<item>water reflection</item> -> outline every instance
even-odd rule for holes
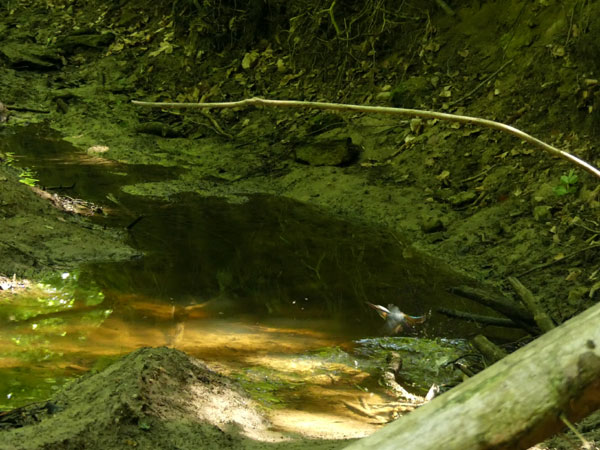
[[[182,171],[175,167],[167,167],[155,165],[130,165],[104,158],[97,154],[88,154],[79,150],[60,136],[57,132],[42,123],[25,127],[0,129],[0,154],[4,154],[7,161],[14,166],[30,169],[34,178],[39,179],[37,186],[50,192],[81,199],[107,207],[115,207],[114,203],[107,199],[107,195],[118,191],[121,186],[141,182],[165,180],[177,177]]]
[[[247,203],[232,205],[220,199],[208,199],[193,195],[178,196],[165,203],[122,195],[123,206],[145,216],[130,232],[130,242],[145,252],[145,257],[122,263],[93,264],[68,274],[57,274],[32,295],[1,304],[0,317],[6,323],[1,332],[3,364],[0,381],[0,404],[15,406],[45,395],[68,378],[103,366],[118,356],[143,346],[172,346],[207,361],[222,372],[250,379],[249,389],[261,379],[247,370],[251,368],[279,372],[281,363],[288,364],[288,373],[301,373],[302,391],[289,389],[290,377],[283,377],[284,388],[269,386],[277,392],[266,399],[302,400],[305,409],[322,405],[324,396],[361,395],[354,386],[369,375],[353,367],[351,361],[336,367],[334,360],[307,372],[300,369],[299,357],[314,349],[347,345],[353,339],[376,335],[383,323],[363,302],[400,303],[405,311],[418,314],[442,305],[455,307],[462,301],[446,293],[446,287],[463,282],[448,269],[430,262],[387,232],[332,219],[316,209],[290,200],[259,196],[249,197]],[[428,335],[455,336],[469,332],[469,328],[434,313],[423,330]],[[30,378],[19,376],[24,367],[35,367]]]
[[[122,296],[118,303],[112,302],[114,309],[108,308],[110,302],[104,297],[101,303],[86,305],[84,299],[86,290],[93,298],[98,299],[100,292],[91,288],[83,289],[75,282],[77,275],[72,273],[71,281],[60,289],[45,285],[37,287],[27,295],[2,297],[2,323],[0,330],[0,409],[13,408],[33,401],[47,398],[68,380],[90,371],[100,370],[121,355],[143,346],[172,346],[208,361],[216,369],[230,374],[248,367],[260,365],[260,358],[289,355],[290,359],[295,359],[308,350],[340,344],[343,340],[328,333],[316,331],[313,324],[295,322],[292,328],[288,322],[275,320],[258,323],[243,315],[232,318],[204,315],[201,306],[189,308],[148,301],[143,297],[131,295]],[[323,323],[323,329],[327,329],[328,323]]]
[[[186,314],[199,305],[207,317],[234,317],[243,313],[255,320],[278,318],[290,320],[316,319],[329,322],[323,332],[361,337],[378,333],[382,324],[378,316],[367,308],[365,301],[384,305],[395,303],[407,314],[420,315],[441,306],[460,309],[467,306],[465,300],[447,294],[446,288],[466,282],[454,272],[429,258],[425,258],[389,232],[334,219],[318,209],[288,199],[254,195],[242,204],[230,204],[220,198],[207,198],[192,194],[176,196],[165,202],[125,194],[121,189],[125,185],[177,177],[177,168],[124,165],[82,153],[47,127],[37,125],[14,131],[5,131],[0,143],[0,152],[13,152],[16,163],[33,168],[42,186],[71,186],[56,192],[114,207],[113,214],[95,219],[101,224],[124,227],[140,219],[130,231],[130,244],[146,252],[147,256],[139,260],[118,264],[100,264],[83,269],[79,282],[83,285],[97,285],[98,291],[105,295],[105,306],[118,314],[145,316],[132,311],[128,303],[151,303],[153,308],[176,308],[175,314]],[[474,330],[456,321],[434,314],[423,331],[431,335],[458,336]],[[149,321],[156,314],[145,314]]]
[[[464,301],[446,293],[447,287],[465,282],[450,270],[422,256],[388,232],[333,219],[317,209],[288,199],[263,196],[250,196],[245,204],[228,204],[223,199],[205,198],[191,194],[178,196],[164,203],[121,197],[130,210],[136,209],[145,216],[131,231],[131,242],[147,253],[144,258],[119,264],[101,264],[87,267],[81,277],[98,284],[107,295],[136,294],[177,307],[202,305],[202,311],[208,316],[218,315],[228,317],[246,313],[257,320],[276,317],[290,320],[315,319],[332,321],[323,331],[338,333],[343,330],[355,338],[376,333],[382,325],[378,316],[367,309],[366,301],[384,304],[395,303],[408,313],[418,315],[440,306],[456,307]],[[456,322],[435,314],[428,324],[427,333],[447,336],[464,334],[464,328],[457,329]]]
[[[355,386],[369,375],[347,362],[343,364],[305,359],[308,350],[346,345],[353,339],[376,335],[382,326],[379,316],[366,306],[365,301],[386,305],[393,302],[410,315],[435,311],[422,332],[430,336],[461,336],[481,330],[434,313],[438,306],[481,312],[485,310],[447,293],[447,288],[467,281],[431,258],[426,258],[387,231],[335,219],[317,209],[288,199],[256,195],[237,205],[221,199],[189,194],[158,201],[125,194],[120,189],[124,184],[163,179],[177,175],[173,169],[110,163],[78,153],[66,143],[35,130],[1,140],[0,150],[15,152],[20,163],[34,168],[42,186],[69,186],[68,195],[114,206],[114,215],[96,218],[100,224],[123,227],[141,218],[129,231],[130,244],[146,252],[144,257],[133,261],[89,265],[67,275],[58,274],[46,284],[22,297],[6,296],[0,304],[0,408],[15,407],[47,396],[68,379],[103,367],[118,356],[143,346],[171,346],[208,361],[214,367],[233,376],[251,379],[254,387],[266,369],[287,373],[280,381],[289,401],[296,399],[295,407],[323,413],[324,405],[330,404],[329,414],[342,405],[324,399],[362,396]],[[282,389],[265,401],[282,399]],[[261,387],[263,393],[275,388],[271,383]]]

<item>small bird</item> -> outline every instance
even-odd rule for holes
[[[428,319],[429,314],[422,316],[411,316],[404,313],[395,305],[389,304],[387,308],[383,306],[366,302],[368,306],[372,308],[385,320],[384,333],[386,335],[397,335],[405,331],[410,331],[415,325],[424,323]]]

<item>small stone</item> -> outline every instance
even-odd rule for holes
[[[445,226],[439,217],[429,217],[425,218],[421,224],[421,228],[424,233],[432,233],[446,230],[445,229]]]
[[[578,286],[569,290],[568,294],[567,299],[568,304],[575,307],[580,306],[586,299],[589,289],[585,286]]]
[[[381,92],[376,94],[376,99],[381,100],[388,100],[391,98],[392,94],[391,92]]]
[[[316,140],[306,144],[301,145],[295,148],[295,157],[296,161],[313,166],[347,166],[357,161],[361,148],[353,144],[351,138],[340,139]]]
[[[448,200],[453,207],[460,207],[473,202],[477,198],[477,194],[473,191],[464,191],[449,197]]]

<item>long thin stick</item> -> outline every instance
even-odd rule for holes
[[[596,176],[600,179],[600,170],[583,160],[565,151],[552,146],[512,126],[491,120],[468,116],[422,110],[376,106],[367,106],[321,102],[265,99],[257,97],[231,102],[197,103],[148,102],[133,100],[134,105],[163,108],[193,108],[197,109],[218,108],[236,108],[252,106],[263,106],[289,108],[310,108],[324,110],[328,110],[387,114],[394,115],[419,117],[427,119],[436,119],[483,126],[505,132],[555,155],[570,161]]]
[[[478,90],[489,82],[493,78],[499,73],[507,66],[513,62],[513,59],[510,59],[503,64],[495,71],[478,84],[478,85],[466,94],[456,100],[449,103],[450,107],[451,106],[455,105],[470,97]]]

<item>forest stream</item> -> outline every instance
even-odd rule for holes
[[[341,403],[341,397],[355,400],[366,395],[372,402],[385,396],[375,374],[383,363],[368,338],[380,336],[384,322],[366,303],[396,304],[412,315],[431,315],[410,344],[398,342],[428,361],[441,347],[439,366],[471,350],[464,339],[482,331],[482,327],[436,313],[441,306],[482,312],[485,308],[448,293],[450,287],[473,282],[430,257],[426,257],[389,232],[329,217],[317,208],[289,199],[263,195],[244,195],[235,204],[225,199],[179,194],[168,201],[126,194],[120,188],[125,180],[147,181],[173,176],[173,169],[112,163],[81,152],[45,128],[33,125],[13,134],[5,133],[0,150],[11,155],[15,165],[36,177],[38,186],[65,198],[77,198],[87,203],[94,226],[127,229],[128,241],[140,254],[125,262],[89,263],[76,270],[58,270],[33,289],[0,305],[0,314],[4,322],[2,339],[0,405],[8,409],[47,398],[69,380],[89,371],[96,372],[122,355],[141,347],[172,347],[208,362],[209,366],[237,380],[264,405],[276,409],[291,408],[322,419],[317,428],[338,429],[346,436],[362,436],[372,428]],[[435,380],[412,380],[418,392],[434,381],[441,384],[457,376],[452,369]],[[507,340],[519,334],[489,326],[490,335]],[[310,431],[297,424],[286,426],[294,431]],[[433,344],[414,344],[420,339]]]
[[[0,450],[159,449],[335,449],[384,440],[392,448],[455,448],[496,446],[566,450],[600,442],[597,394],[581,396],[589,405],[577,406],[575,382],[561,390],[553,383],[600,374],[596,324],[589,319],[600,297],[599,188],[591,167],[599,167],[600,103],[600,2],[575,0],[389,0],[357,2],[321,0],[198,1],[194,0],[7,0],[0,7]],[[433,431],[414,433],[398,443],[396,425],[409,435],[429,411],[440,414]],[[254,98],[296,101],[296,109],[244,103]],[[568,339],[553,338],[576,324]],[[591,321],[581,334],[578,319]],[[566,363],[583,351],[580,363]],[[549,385],[545,394],[529,388]],[[546,411],[535,408],[550,397]],[[458,116],[485,120],[455,121]]]

